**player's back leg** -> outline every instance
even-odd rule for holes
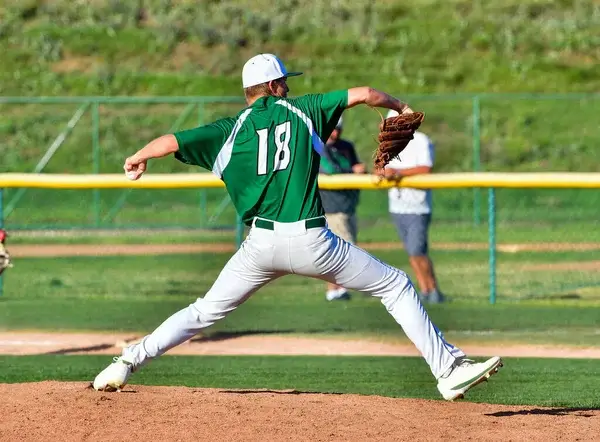
[[[242,246],[229,260],[206,295],[166,319],[159,327],[136,343],[124,349],[121,357],[117,359],[97,376],[93,383],[94,387],[98,390],[112,391],[122,388],[131,373],[151,360],[163,354],[172,348],[189,340],[203,329],[213,324],[224,317],[239,306],[261,287],[282,275],[283,273],[272,270],[272,246],[267,243],[246,240]],[[202,272],[202,262],[198,262],[198,271]]]

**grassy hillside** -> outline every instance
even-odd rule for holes
[[[0,2],[0,96],[172,95],[240,97],[240,69],[246,59],[257,52],[272,51],[282,56],[290,66],[307,74],[290,82],[294,95],[367,84],[404,96],[428,115],[423,127],[438,144],[438,171],[470,170],[473,166],[472,138],[479,120],[482,170],[600,170],[597,161],[592,160],[600,135],[595,116],[600,111],[598,64],[600,60],[600,5],[594,1],[508,0],[501,2],[463,0],[398,2],[389,0],[374,2],[345,0],[304,2],[297,0],[168,1],[164,0],[115,1],[24,0]],[[100,106],[99,151],[93,152],[91,112],[89,108],[45,170],[51,172],[113,172],[120,169],[122,158],[149,138],[163,132],[191,126],[239,110],[242,103],[188,108],[184,105],[106,105]],[[0,104],[0,172],[31,170],[77,109],[77,105],[40,105]],[[379,116],[368,109],[348,111],[346,136],[357,143],[361,156],[370,161]],[[573,97],[481,96],[479,119],[474,118],[475,93],[580,93]],[[158,170],[186,170],[173,162]],[[93,158],[99,159],[97,169],[90,164]]]
[[[238,93],[238,73],[246,57],[258,51],[275,51],[311,74],[296,84],[298,93],[327,88],[344,83],[375,82],[383,87],[422,93],[464,91],[489,92],[597,91],[600,84],[596,69],[600,48],[598,32],[600,13],[597,1],[537,0],[496,2],[461,0],[444,1],[418,0],[409,4],[395,1],[370,2],[349,0],[304,2],[297,0],[170,1],[166,0],[129,1],[99,0],[85,2],[20,0],[3,3],[1,34],[5,61],[2,68],[2,94],[77,94],[188,94],[215,95]]]

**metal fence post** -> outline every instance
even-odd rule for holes
[[[92,133],[93,165],[93,174],[100,174],[100,142],[99,127],[100,125],[99,102],[93,102],[92,111]],[[94,189],[93,192],[94,227],[100,227],[101,209],[100,207],[101,203],[100,189]]]
[[[496,300],[496,211],[495,188],[488,188],[488,213],[489,257],[489,283],[490,289],[489,298],[490,304],[495,304]]]
[[[473,130],[472,137],[473,163],[473,171],[476,172],[480,171],[481,167],[481,150],[480,127],[480,97],[477,95],[473,96],[472,109]],[[474,224],[478,227],[481,223],[481,193],[479,188],[473,188],[473,208]]]
[[[200,198],[199,202],[200,208],[200,226],[203,228],[207,226],[207,193],[205,188],[201,188],[200,193]]]

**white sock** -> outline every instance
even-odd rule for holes
[[[332,290],[327,290],[326,295],[326,299],[330,301],[335,299],[339,297],[343,292],[339,292],[339,289],[330,289]]]

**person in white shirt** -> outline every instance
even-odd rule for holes
[[[444,301],[444,297],[438,288],[433,264],[428,254],[428,232],[431,219],[432,209],[431,190],[427,190],[408,188],[391,188],[388,193],[389,205],[389,210],[409,257],[410,263],[421,291],[420,295],[422,302],[438,304]],[[430,173],[434,162],[434,145],[430,138],[420,131],[416,131],[413,138],[399,156],[391,161],[386,167],[385,176],[389,179],[399,180],[403,177],[407,176]],[[398,115],[395,111],[390,110],[386,118]]]

